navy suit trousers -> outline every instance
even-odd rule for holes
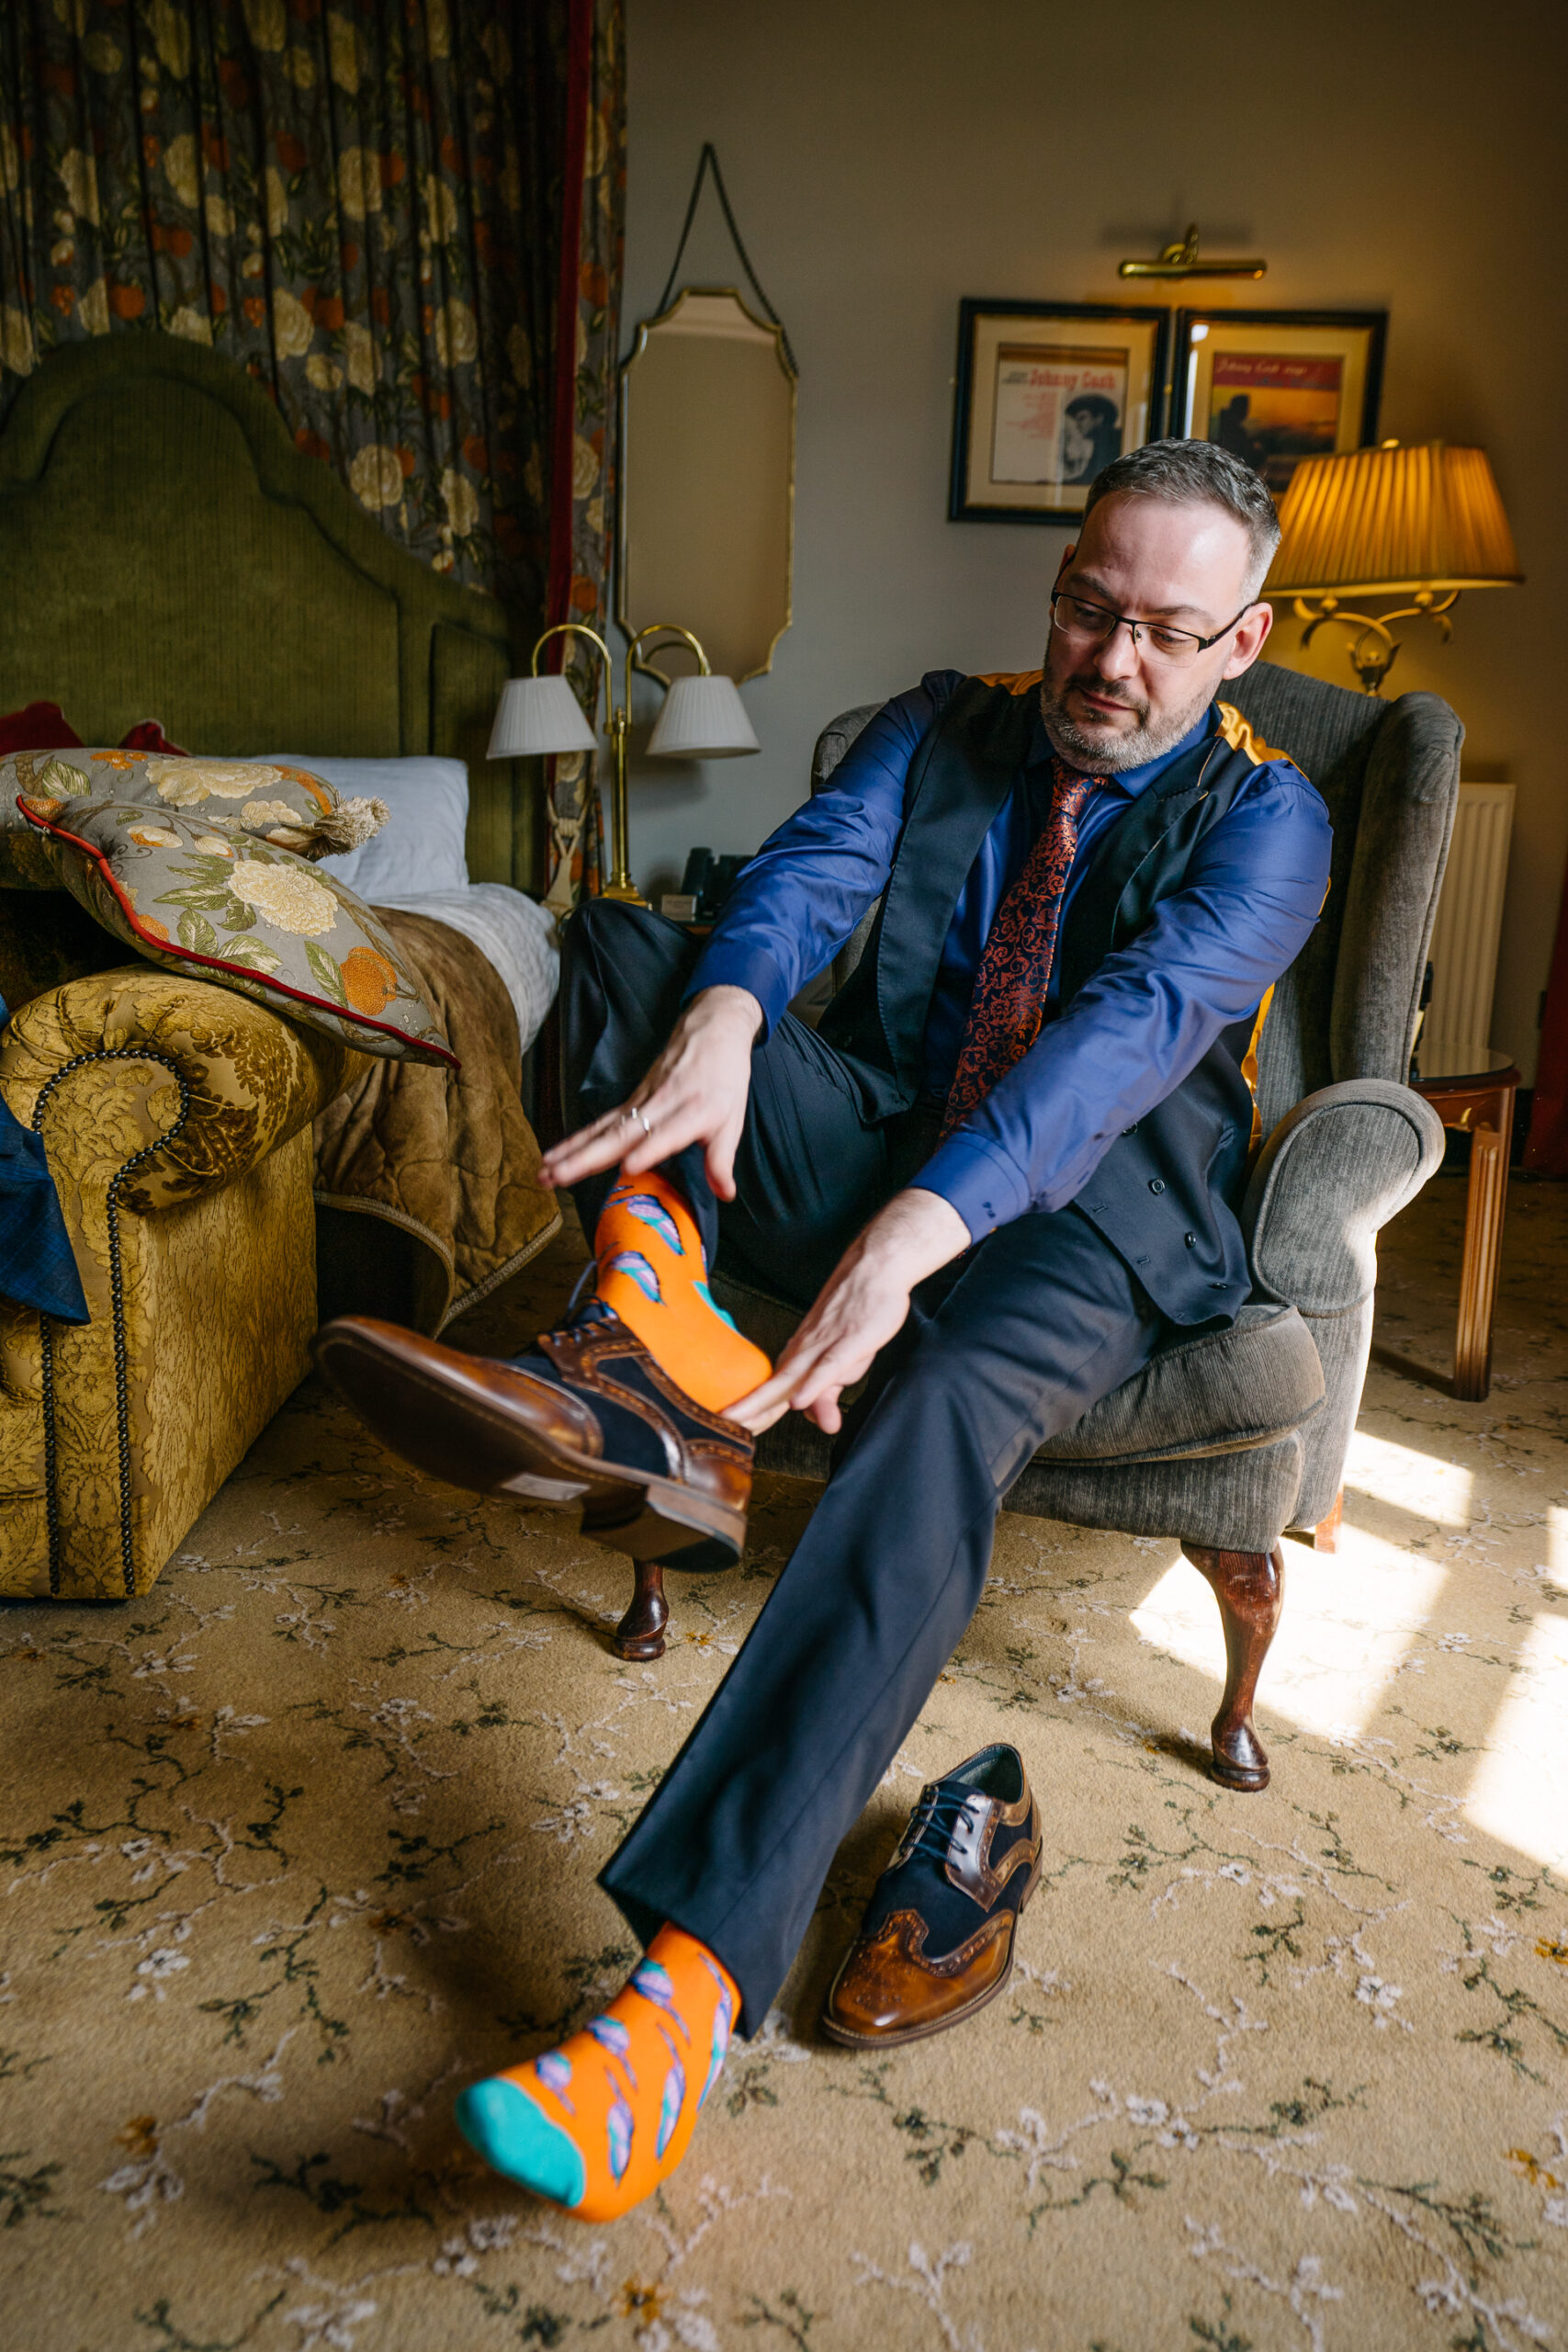
[[[1134,1374],[1172,1331],[1130,1270],[1088,1220],[1071,1209],[1027,1214],[994,1233],[919,1289],[904,1330],[880,1358],[836,1451],[831,1479],[745,1645],[601,1881],[643,1941],[669,1920],[699,1938],[722,1959],[742,1991],[741,2030],[757,2030],[795,1956],[838,1847],[883,1777],[972,1619],[984,1589],[1000,1502],[1037,1446]],[[786,1016],[757,1051],[735,1204],[716,1202],[696,1150],[680,1154],[663,1171],[685,1190],[714,1260],[806,1306],[856,1230],[918,1169],[931,1129],[915,1114],[878,1125],[865,1120],[852,1069],[805,1024]],[[571,1129],[625,1100],[667,1038],[699,950],[678,927],[643,910],[598,900],[574,916],[567,933],[562,988],[564,1110]],[[590,1235],[614,1176],[578,1187],[578,1206]]]

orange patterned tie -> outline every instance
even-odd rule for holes
[[[1019,876],[1001,903],[986,941],[941,1133],[943,1141],[1035,1042],[1043,1024],[1066,882],[1077,849],[1078,820],[1089,798],[1107,779],[1078,775],[1054,759],[1051,814]]]

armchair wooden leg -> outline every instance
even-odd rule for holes
[[[1331,1510],[1325,1518],[1318,1522],[1314,1530],[1314,1550],[1336,1555],[1339,1548],[1339,1540],[1343,1516],[1344,1490],[1342,1486],[1337,1493]]]
[[[662,1656],[665,1648],[664,1631],[670,1614],[664,1592],[662,1563],[655,1561],[637,1561],[633,1563],[636,1581],[633,1600],[611,1639],[611,1648],[618,1657],[636,1662],[649,1662]]]
[[[1218,1602],[1224,1632],[1227,1670],[1224,1697],[1212,1726],[1213,1773],[1221,1783],[1236,1791],[1256,1792],[1267,1786],[1269,1777],[1268,1757],[1253,1728],[1251,1714],[1258,1676],[1277,1628],[1283,1600],[1284,1558],[1279,1544],[1270,1553],[1224,1551],[1183,1544],[1184,1554],[1210,1583]]]

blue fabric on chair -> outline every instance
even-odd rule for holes
[[[41,1137],[23,1127],[0,1096],[0,1297],[69,1323],[86,1323],[90,1317],[65,1222],[48,1167]],[[4,1025],[6,1008],[0,998],[0,1026]]]

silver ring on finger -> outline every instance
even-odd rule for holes
[[[652,1132],[650,1124],[642,1110],[634,1106],[633,1114],[641,1125],[646,1136],[650,1136]]]

